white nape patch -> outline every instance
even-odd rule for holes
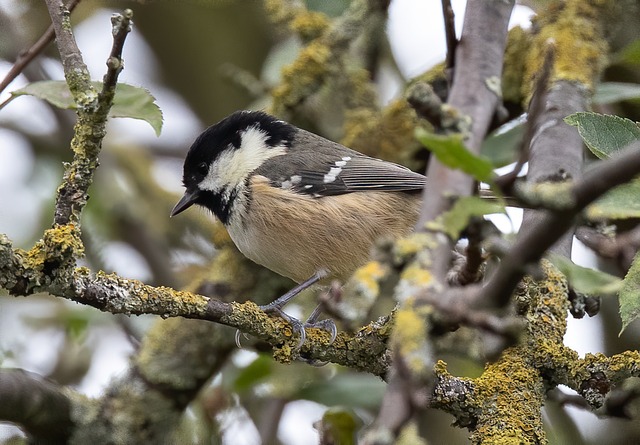
[[[343,161],[348,161],[352,159],[350,156],[345,156],[347,157],[343,157],[342,160]]]
[[[302,179],[300,175],[293,175],[287,180],[282,182],[281,188],[286,189],[290,189],[295,185],[299,184],[300,183]]]
[[[266,143],[268,136],[266,132],[255,126],[248,128],[240,134],[241,140],[239,149],[231,146],[224,150],[210,167],[207,176],[199,185],[200,189],[216,192],[225,189],[232,189],[244,182],[250,173],[260,166],[267,160],[273,157],[286,154],[286,146],[269,147]]]

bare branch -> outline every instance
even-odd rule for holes
[[[24,70],[26,66],[46,48],[48,44],[54,40],[55,34],[53,25],[50,25],[40,38],[29,48],[21,52],[18,56],[14,64],[0,83],[0,93],[5,90],[8,85]],[[81,0],[71,0],[66,7],[70,13],[72,12]]]
[[[454,67],[456,52],[458,41],[455,32],[455,15],[450,0],[442,0],[442,5],[444,24],[447,49],[446,58],[446,68],[450,71],[449,76],[453,75],[452,71]]]
[[[45,440],[47,444],[66,444],[72,432],[74,425],[71,417],[72,403],[60,387],[38,376],[16,369],[0,369],[0,418],[2,420],[14,422],[22,426],[35,438]]]
[[[520,155],[512,171],[495,180],[496,185],[500,187],[504,192],[509,193],[514,182],[525,164],[529,159],[530,149],[538,123],[542,120],[542,116],[545,110],[545,106],[547,102],[549,81],[553,70],[553,64],[555,57],[555,50],[551,41],[545,53],[545,57],[540,74],[536,80],[533,95],[530,101],[524,136],[519,151]]]

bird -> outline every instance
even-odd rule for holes
[[[225,227],[240,252],[250,260],[294,281],[299,284],[279,298],[260,308],[267,312],[276,313],[293,324],[304,343],[304,326],[282,311],[283,306],[300,292],[316,283],[326,283],[334,279],[344,281],[360,266],[367,262],[374,243],[381,238],[395,239],[410,234],[419,216],[426,177],[401,165],[368,156],[293,125],[261,111],[242,110],[233,113],[208,128],[197,137],[187,152],[183,168],[184,194],[170,213],[172,217],[195,205],[208,209]],[[335,324],[329,329],[335,339]],[[315,320],[308,320],[307,325],[314,325]]]

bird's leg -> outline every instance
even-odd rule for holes
[[[306,339],[305,325],[295,318],[290,316],[283,311],[282,308],[301,292],[310,287],[328,275],[328,271],[321,269],[312,276],[269,304],[260,306],[260,309],[267,313],[272,313],[276,314],[286,321],[291,324],[293,331],[298,334],[300,339],[296,349],[300,349]]]
[[[289,291],[269,304],[259,306],[262,311],[269,313],[279,313],[284,306],[296,296],[300,293],[313,285],[328,275],[328,271],[321,269],[315,273],[310,278],[299,284]]]

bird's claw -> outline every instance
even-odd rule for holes
[[[246,340],[247,339],[250,337],[247,334],[242,332],[238,329],[235,334],[235,343],[238,349],[243,349],[243,347],[241,343],[241,337],[244,336]]]
[[[305,328],[315,328],[327,332],[330,336],[329,344],[333,343],[337,336],[337,328],[335,323],[332,319],[316,320],[319,315],[318,307],[310,316],[305,323],[300,322],[299,320],[285,313],[278,305],[269,304],[260,307],[260,309],[267,313],[274,314],[278,316],[290,324],[293,336],[298,336],[299,340],[294,349],[295,352],[299,351],[306,340],[306,333]],[[239,330],[237,330],[235,336],[235,343],[238,348],[242,350],[241,337],[244,334]],[[327,363],[319,361],[302,359],[306,362],[314,366],[322,366]]]

